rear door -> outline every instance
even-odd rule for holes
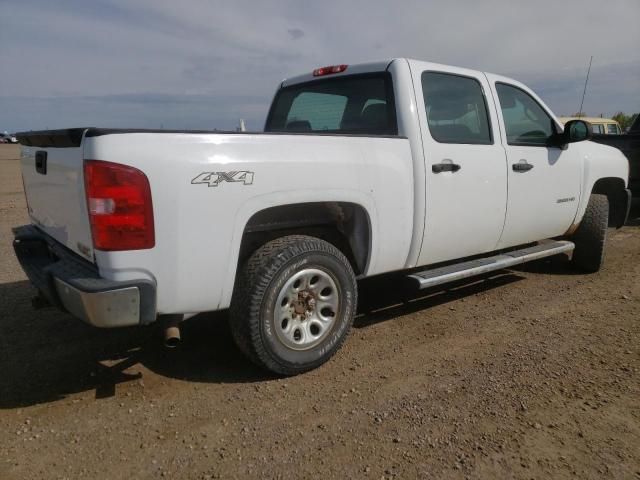
[[[562,235],[573,223],[579,202],[582,163],[578,153],[579,145],[570,144],[563,148],[553,145],[552,137],[561,130],[550,112],[538,98],[521,84],[492,75],[487,75],[500,112],[500,125],[508,162],[508,203],[504,231],[499,243],[499,248],[507,247]]]
[[[487,81],[483,74],[468,70],[415,62],[411,64],[424,150],[426,173],[426,190],[425,229],[418,264],[423,265],[484,253],[495,249],[503,229],[507,200],[507,178],[505,153],[498,134],[496,112],[492,105]]]

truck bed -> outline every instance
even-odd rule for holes
[[[276,133],[80,128],[76,129],[19,133],[23,149],[22,165],[31,217],[35,225],[62,245],[96,265],[102,278],[115,281],[150,280],[158,285],[158,314],[216,310],[229,306],[240,243],[245,227],[255,213],[271,207],[303,202],[342,202],[363,205],[376,215],[369,221],[376,243],[368,260],[366,274],[373,274],[396,269],[405,265],[413,232],[414,173],[411,149],[407,138],[396,136],[373,136],[352,134]],[[147,176],[151,189],[155,227],[155,246],[144,250],[106,252],[92,247],[82,172],[83,161],[88,159],[111,162],[137,168]],[[44,175],[36,172],[35,155],[44,150],[49,158],[48,173]],[[251,175],[252,181],[238,181],[238,175]]]

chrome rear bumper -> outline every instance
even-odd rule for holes
[[[49,303],[96,327],[107,328],[147,324],[156,320],[156,288],[154,283],[147,280],[119,282],[101,278],[95,266],[64,247],[32,225],[14,228],[14,249],[22,267],[32,283]]]
[[[140,293],[138,287],[133,286],[97,292],[85,292],[55,277],[54,284],[60,301],[65,309],[74,316],[94,326],[105,328],[135,325],[140,323]]]

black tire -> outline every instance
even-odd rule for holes
[[[316,237],[292,235],[270,241],[255,251],[239,271],[230,308],[230,326],[233,337],[240,350],[258,366],[280,375],[296,375],[320,366],[335,354],[345,340],[352,325],[357,305],[357,286],[354,273],[348,260],[335,246]],[[318,269],[337,287],[337,312],[330,313],[331,323],[317,343],[299,351],[286,344],[287,339],[282,339],[284,327],[277,331],[280,311],[275,308],[295,310],[279,300],[294,276]],[[313,276],[304,290],[304,296],[313,297]],[[300,305],[300,294],[294,294],[292,302]],[[303,314],[294,313],[294,320],[303,318]]]
[[[606,195],[598,194],[593,194],[590,198],[582,221],[579,226],[572,239],[575,244],[575,249],[573,253],[572,260],[573,265],[579,269],[591,273],[599,271],[603,264],[605,252],[605,245],[608,225],[609,207],[608,199]]]

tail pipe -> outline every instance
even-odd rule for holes
[[[163,324],[163,328],[164,344],[166,348],[177,348],[181,341],[181,336],[179,324],[183,319],[183,314],[178,314],[176,315],[168,315],[164,316],[162,320]]]

